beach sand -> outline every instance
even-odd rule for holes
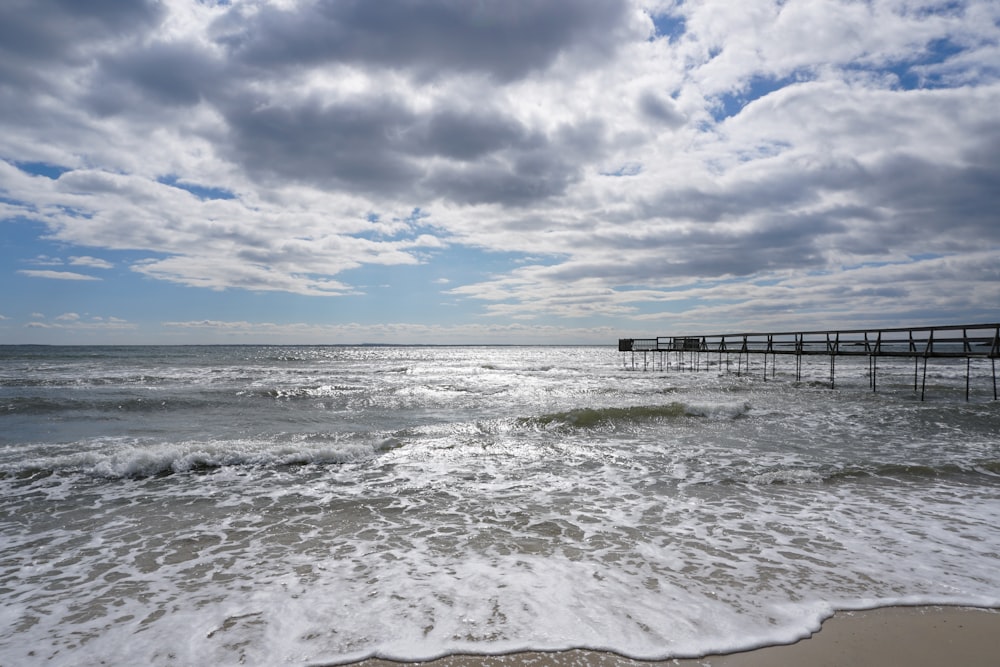
[[[364,667],[397,667],[401,664],[429,667],[507,667],[514,665],[529,665],[539,667],[647,667],[658,665],[680,667],[884,667],[890,665],[903,665],[907,667],[939,667],[943,665],[961,665],[965,667],[994,667],[1000,663],[1000,610],[959,607],[890,607],[865,611],[839,613],[824,623],[821,629],[811,637],[791,645],[773,646],[745,652],[699,658],[656,662],[637,661],[602,652],[579,650],[549,653],[523,653],[493,656],[451,656],[424,663],[399,663],[381,660],[368,660],[358,664]]]

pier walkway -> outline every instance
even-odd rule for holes
[[[730,369],[731,355],[736,355],[736,374],[750,373],[750,355],[763,355],[763,378],[767,379],[768,356],[771,360],[771,376],[775,376],[777,355],[795,355],[795,381],[801,381],[803,356],[829,356],[831,388],[835,386],[836,361],[838,357],[867,357],[869,365],[869,383],[872,390],[877,392],[878,362],[879,358],[912,358],[914,362],[914,392],[918,388],[921,360],[923,367],[922,380],[919,384],[922,401],[925,395],[928,360],[936,359],[966,360],[966,401],[969,397],[971,359],[989,359],[991,365],[993,385],[993,399],[997,401],[996,359],[1000,358],[1000,323],[963,325],[764,333],[751,333],[619,339],[619,351],[625,354],[622,362],[628,367],[627,353],[631,353],[631,368],[638,368],[638,353],[642,355],[642,369],[670,367],[693,370],[708,369],[713,356],[717,355],[717,365]]]

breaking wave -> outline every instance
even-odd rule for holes
[[[374,442],[356,441],[312,442],[323,438],[316,437],[297,442],[278,444],[271,442],[192,442],[172,444],[131,444],[85,452],[71,453],[0,466],[0,477],[30,478],[47,476],[51,474],[78,474],[109,479],[153,477],[181,473],[208,471],[231,467],[274,467],[353,463],[372,459],[381,452],[400,446],[398,439],[388,437]]]
[[[648,423],[683,418],[735,419],[745,414],[752,408],[748,403],[728,404],[696,404],[677,402],[667,404],[619,407],[589,408],[579,408],[566,411],[550,413],[521,420],[523,425],[544,428],[576,428],[580,429],[603,428],[613,428],[618,425]]]

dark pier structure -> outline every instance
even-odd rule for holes
[[[928,361],[934,359],[965,360],[966,398],[968,401],[971,363],[973,359],[989,359],[991,365],[993,385],[993,399],[997,400],[996,360],[1000,357],[1000,323],[965,325],[766,333],[752,333],[619,339],[619,351],[624,353],[623,362],[628,367],[630,352],[632,369],[638,368],[640,352],[642,369],[672,367],[680,369],[707,370],[713,357],[717,357],[717,366],[730,370],[732,354],[736,357],[736,374],[750,374],[750,355],[762,355],[762,377],[767,380],[768,360],[770,355],[771,378],[775,377],[777,355],[794,355],[796,381],[801,381],[803,356],[829,356],[830,386],[834,388],[837,357],[867,357],[869,365],[869,383],[872,390],[877,391],[879,358],[913,358],[913,391],[917,390],[922,364],[922,378],[918,385],[922,401],[925,394]]]

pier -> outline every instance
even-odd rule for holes
[[[772,380],[775,376],[778,355],[790,355],[795,357],[795,380],[802,381],[802,358],[813,356],[829,356],[829,381],[831,388],[835,387],[837,358],[842,357],[868,357],[869,387],[876,392],[878,387],[878,361],[883,358],[913,358],[913,391],[920,390],[921,401],[925,398],[928,361],[936,359],[965,360],[966,400],[969,400],[971,363],[973,359],[988,359],[991,365],[993,400],[997,400],[996,360],[1000,357],[1000,323],[966,325],[785,332],[674,336],[619,339],[619,351],[623,353],[623,362],[627,367],[631,352],[631,368],[639,368],[638,354],[642,354],[641,365],[644,370],[658,366],[662,370],[671,367],[683,370],[708,370],[712,358],[717,356],[717,366],[731,372],[731,358],[736,355],[736,374],[750,374],[750,356],[755,355],[762,357],[761,374],[766,381],[769,356]]]

